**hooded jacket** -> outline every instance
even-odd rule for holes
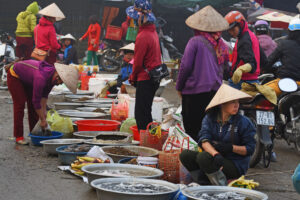
[[[275,50],[277,46],[276,42],[272,40],[272,39],[269,35],[263,34],[265,35],[258,35],[257,37],[259,41],[259,43],[262,49],[267,57]]]
[[[249,30],[247,22],[245,22],[244,26],[241,31],[236,42],[234,49],[233,48],[232,59],[233,59],[231,73],[232,71],[232,75],[236,69],[245,64],[248,63],[252,66],[252,70],[248,73],[244,73],[242,77],[242,80],[246,81],[247,80],[257,80],[260,73],[260,59],[261,59],[259,42],[257,38],[253,32]]]
[[[39,9],[37,2],[34,1],[34,2],[29,5],[26,9],[26,11],[23,11],[19,13],[16,19],[17,23],[17,27],[16,32],[15,31],[17,37],[33,37],[33,32],[36,25],[36,14],[38,13]]]
[[[274,63],[280,60],[282,64],[282,66],[278,68],[277,74],[278,78],[291,78],[295,80],[296,81],[300,81],[300,64],[299,60],[300,50],[300,39],[299,41],[287,39],[279,42],[278,46],[274,51],[268,58],[268,64],[266,68],[266,71],[272,71],[272,67]]]
[[[53,23],[45,18],[46,17],[42,17],[39,22],[39,24],[35,27],[34,32],[34,38],[37,49],[38,48],[47,52],[50,48],[52,52],[56,53],[57,50],[61,48],[57,40],[56,35],[55,29]]]

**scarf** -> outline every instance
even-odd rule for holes
[[[69,45],[69,46],[65,48],[64,53],[64,59],[66,59],[68,55],[68,51],[72,48],[72,45]]]
[[[221,32],[212,33],[199,31],[198,30],[194,30],[195,34],[195,36],[201,35],[202,36],[209,41],[212,45],[216,52],[218,62],[219,66],[221,64],[223,64],[229,60],[229,53],[227,45],[225,44],[221,38]],[[216,38],[218,39],[215,39]]]

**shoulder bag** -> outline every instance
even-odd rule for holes
[[[42,50],[38,48],[37,47],[37,32],[36,30],[35,41],[35,46],[36,46],[33,51],[31,55],[32,58],[37,60],[42,61],[46,60],[47,56],[49,56],[49,53],[50,49],[47,51]]]

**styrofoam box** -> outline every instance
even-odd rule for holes
[[[105,87],[106,83],[106,82],[116,80],[116,79],[118,75],[112,74],[97,74],[96,78],[90,78],[89,83],[89,91],[94,92],[96,96],[98,94],[99,94],[104,87]]]

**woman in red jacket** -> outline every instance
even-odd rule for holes
[[[139,130],[146,130],[147,125],[153,121],[151,111],[152,113],[152,105],[156,90],[158,89],[160,83],[152,80],[150,78],[147,71],[150,71],[160,66],[161,66],[161,54],[159,40],[154,23],[156,19],[154,15],[151,11],[152,7],[151,3],[147,0],[135,0],[134,6],[129,7],[126,11],[127,15],[134,19],[134,23],[139,26],[139,30],[138,34],[136,38],[133,70],[129,80],[131,84],[136,86],[135,117],[137,124]]]
[[[89,25],[87,32],[78,40],[81,41],[88,37],[88,48],[87,61],[87,65],[91,65],[91,61],[93,60],[93,64],[98,66],[98,62],[97,58],[96,53],[98,50],[100,38],[101,30],[101,28],[98,22],[97,21],[97,17],[94,15],[90,17],[90,27]]]
[[[57,40],[56,36],[56,32],[53,24],[57,21],[64,19],[65,17],[61,10],[59,9],[55,3],[52,4],[39,11],[39,14],[43,15],[43,16],[40,20],[38,25],[35,27],[34,32],[34,36],[36,47],[37,48],[48,52],[48,56],[47,56],[45,61],[52,65],[56,62],[57,50],[59,50],[61,47]]]

